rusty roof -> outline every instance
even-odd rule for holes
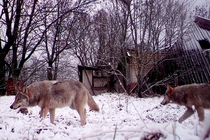
[[[197,16],[194,21],[200,28],[205,29],[209,31],[210,31],[210,20],[202,17]]]

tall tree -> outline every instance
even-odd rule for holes
[[[48,16],[45,16],[44,24],[45,26],[46,27],[56,19],[58,19],[46,32],[44,40],[45,51],[47,55],[45,56],[44,56],[47,62],[48,66],[48,80],[57,79],[57,75],[59,66],[59,60],[61,56],[62,53],[66,50],[72,48],[72,47],[76,40],[80,39],[83,37],[81,35],[78,39],[77,37],[72,39],[73,35],[73,25],[78,31],[81,26],[84,26],[81,24],[76,22],[78,17],[78,15],[83,15],[87,11],[83,10],[85,11],[81,10],[83,9],[90,4],[96,0],[92,0],[86,1],[85,0],[74,2],[66,0],[56,0],[58,1],[51,2],[51,4],[50,5],[47,1],[44,5],[45,5],[45,11],[52,11],[52,14]],[[73,47],[74,49],[77,45]]]
[[[2,8],[0,20],[0,25],[3,30],[1,33],[0,40],[1,38],[0,47],[0,89],[1,94],[4,94],[5,78],[7,67],[11,68],[10,67],[10,66],[5,60],[6,57],[11,49],[12,46],[15,47],[15,43],[18,36],[18,30],[20,23],[22,8],[23,4],[23,0],[17,0],[11,1],[7,0],[3,0],[0,5]]]

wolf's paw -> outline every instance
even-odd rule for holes
[[[43,117],[42,119],[41,117],[40,122],[43,121]]]
[[[20,108],[18,112],[19,113],[20,112],[25,115],[29,114],[28,113],[28,109],[26,108]]]
[[[50,122],[54,125],[56,125],[56,123],[54,122]]]
[[[180,123],[182,123],[184,121],[181,117],[178,121]]]
[[[39,116],[42,120],[44,117],[44,115],[42,111],[39,112]]]

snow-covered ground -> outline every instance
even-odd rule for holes
[[[203,131],[203,127],[201,127],[207,123],[198,123],[197,112],[181,124],[176,121],[183,113],[186,109],[184,107],[173,104],[162,106],[160,103],[163,97],[145,98],[144,99],[127,96],[123,94],[117,94],[105,93],[101,95],[93,96],[100,108],[100,112],[89,111],[87,107],[87,124],[84,126],[80,126],[80,119],[78,113],[68,107],[56,109],[55,125],[50,123],[49,116],[40,122],[39,114],[40,108],[38,107],[29,108],[29,114],[25,115],[16,112],[19,110],[13,110],[9,108],[14,99],[14,96],[4,96],[0,97],[0,139],[5,140],[28,139],[32,140],[33,139],[55,140],[59,139],[64,140],[77,140],[81,139],[90,140],[104,140],[111,139],[122,140],[126,139],[133,140],[137,140],[155,136],[161,136],[160,139],[177,140],[200,140],[199,136]],[[205,110],[205,116],[209,114],[209,110]]]

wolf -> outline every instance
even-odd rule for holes
[[[50,117],[50,122],[54,124],[55,114],[55,109],[63,107],[68,106],[71,108],[76,110],[80,116],[81,121],[81,125],[85,125],[86,123],[86,111],[85,107],[87,103],[91,109],[95,111],[99,111],[99,107],[98,106],[91,95],[90,94],[88,90],[81,82],[77,81],[52,81],[44,80],[46,81],[41,81],[33,83],[26,87],[24,87],[16,94],[15,99],[11,106],[9,107],[12,109],[23,108],[32,107],[38,105],[41,109],[39,113],[40,114],[40,118],[44,119],[49,111]]]
[[[186,85],[178,86],[174,88],[168,85],[167,88],[164,98],[161,103],[163,105],[165,105],[171,102],[174,103],[181,105],[184,105],[187,109],[183,115],[179,118],[178,122],[181,123],[189,117],[194,113],[192,106],[194,106],[196,111],[197,111],[199,119],[199,121],[203,121],[204,119],[204,109],[209,108],[210,108],[210,84],[202,83],[203,84],[198,84],[194,83],[196,84],[190,84]]]

